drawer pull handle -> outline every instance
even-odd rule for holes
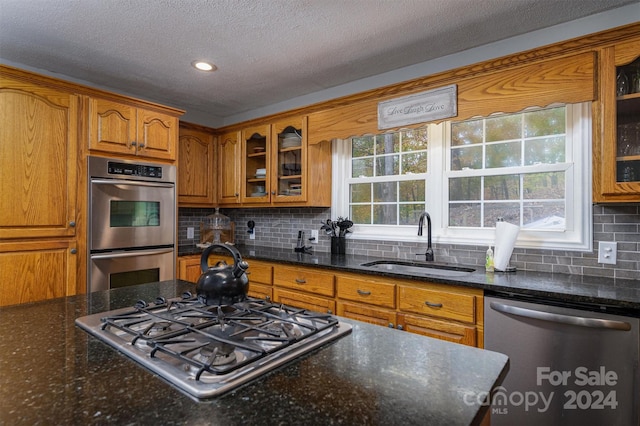
[[[306,282],[306,280],[304,279],[295,279],[295,282],[299,284],[305,284]]]
[[[365,296],[371,295],[371,291],[367,291],[358,289],[357,292],[359,294]]]
[[[425,301],[425,305],[426,305],[433,308],[439,308],[443,307],[443,304],[441,303],[434,303],[427,301]]]

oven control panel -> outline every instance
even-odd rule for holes
[[[152,178],[162,179],[162,166],[152,166],[140,164],[115,162],[116,161],[108,161],[108,173],[111,175],[117,175],[132,176]]]

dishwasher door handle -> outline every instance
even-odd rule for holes
[[[627,322],[594,318],[590,318],[552,313],[525,308],[494,302],[490,302],[490,306],[493,310],[504,313],[513,315],[546,321],[554,322],[583,327],[611,329],[625,331],[631,330],[631,324]]]

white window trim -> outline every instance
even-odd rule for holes
[[[541,171],[564,170],[575,167],[574,173],[567,173],[566,199],[573,201],[567,203],[567,229],[560,234],[556,231],[532,231],[521,228],[515,247],[525,248],[554,249],[584,251],[592,251],[592,227],[591,156],[592,152],[591,117],[591,107],[589,102],[567,106],[567,119],[572,122],[571,131],[567,133],[567,164],[523,166],[520,170]],[[491,246],[495,241],[495,229],[461,228],[447,228],[448,203],[447,176],[456,172],[448,172],[446,168],[449,161],[450,150],[445,146],[450,130],[448,123],[428,124],[428,137],[427,208],[432,220],[432,239],[436,243]],[[349,200],[348,187],[344,184],[351,175],[350,144],[348,140],[335,140],[332,146],[333,151],[332,194],[332,218],[349,216]],[[414,226],[354,225],[349,238],[360,240],[400,241],[405,242],[424,242],[427,236],[417,237],[417,222]],[[487,175],[505,173],[499,170],[482,170],[477,173]],[[580,144],[574,144],[573,140],[584,141]],[[437,207],[428,207],[434,203],[440,203]],[[513,167],[510,173],[519,171]],[[576,181],[586,183],[575,185]],[[575,166],[582,163],[583,167]]]

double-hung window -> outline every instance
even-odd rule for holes
[[[590,105],[585,103],[528,109],[516,114],[500,114],[462,121],[428,125],[419,129],[351,138],[334,143],[334,215],[350,216],[355,224],[353,238],[407,241],[417,240],[417,221],[423,210],[430,213],[433,225],[433,235],[436,242],[468,244],[491,244],[495,237],[495,222],[501,219],[520,226],[519,247],[591,249]]]

